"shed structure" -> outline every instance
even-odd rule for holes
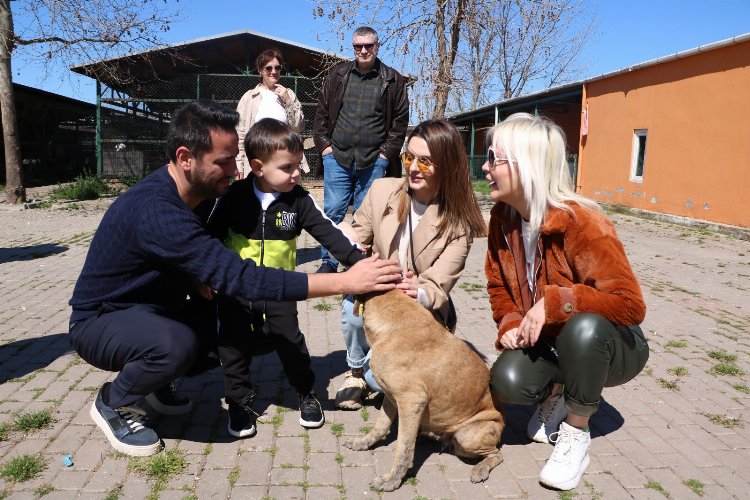
[[[105,177],[142,176],[165,163],[164,139],[173,111],[182,104],[197,99],[210,99],[235,107],[242,95],[261,81],[254,64],[258,53],[270,48],[279,48],[286,62],[280,84],[293,90],[301,101],[306,123],[302,138],[310,136],[322,78],[329,62],[340,58],[317,49],[252,31],[244,30],[189,41],[155,49],[73,67],[74,71],[96,79],[97,97],[96,143],[98,172]],[[306,153],[312,175],[319,175],[318,155],[309,149]]]

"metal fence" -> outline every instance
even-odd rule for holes
[[[197,75],[182,75],[173,79],[161,81],[139,88],[136,95],[119,94],[111,89],[105,89],[100,94],[98,169],[101,176],[110,178],[141,177],[166,163],[165,138],[169,122],[174,111],[184,103],[197,99],[211,99],[234,108],[244,93],[260,83],[260,76],[224,74]],[[279,83],[293,90],[301,104],[305,119],[305,126],[302,132],[303,139],[312,138],[312,128],[320,87],[320,80],[297,76],[282,76]],[[304,152],[311,170],[305,177],[312,178],[322,178],[322,171],[317,152],[311,147]],[[311,140],[305,144],[312,146]]]

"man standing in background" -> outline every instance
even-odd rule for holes
[[[331,69],[323,84],[314,121],[314,139],[316,148],[322,156],[324,179],[324,209],[326,216],[338,224],[343,220],[351,202],[356,212],[373,180],[386,176],[401,177],[399,154],[403,145],[409,117],[409,104],[405,78],[395,70],[382,63],[377,57],[379,46],[377,34],[371,27],[359,27],[353,33],[355,60],[339,63]],[[322,247],[322,263],[317,273],[337,272],[338,262]]]

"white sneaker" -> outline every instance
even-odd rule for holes
[[[560,394],[548,397],[538,405],[527,426],[527,436],[533,441],[543,443],[550,443],[549,436],[558,431],[561,422],[566,418],[567,414],[563,394]]]
[[[576,487],[590,462],[588,451],[591,441],[590,433],[574,427],[564,422],[560,424],[560,430],[551,437],[551,441],[555,443],[555,447],[550,457],[540,473],[540,483],[549,487],[561,490],[570,490]]]

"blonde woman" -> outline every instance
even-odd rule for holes
[[[589,463],[589,417],[597,411],[603,387],[623,384],[637,375],[648,360],[648,347],[639,326],[646,313],[641,290],[612,224],[592,201],[576,194],[568,171],[565,136],[561,129],[548,119],[517,112],[489,130],[488,160],[482,168],[491,184],[491,197],[496,203],[491,212],[486,270],[492,314],[498,326],[497,349],[501,351],[491,370],[491,388],[496,401],[517,404],[539,404],[528,425],[527,434],[533,441],[555,443],[554,451],[539,475],[541,484],[562,490],[575,489]]]

